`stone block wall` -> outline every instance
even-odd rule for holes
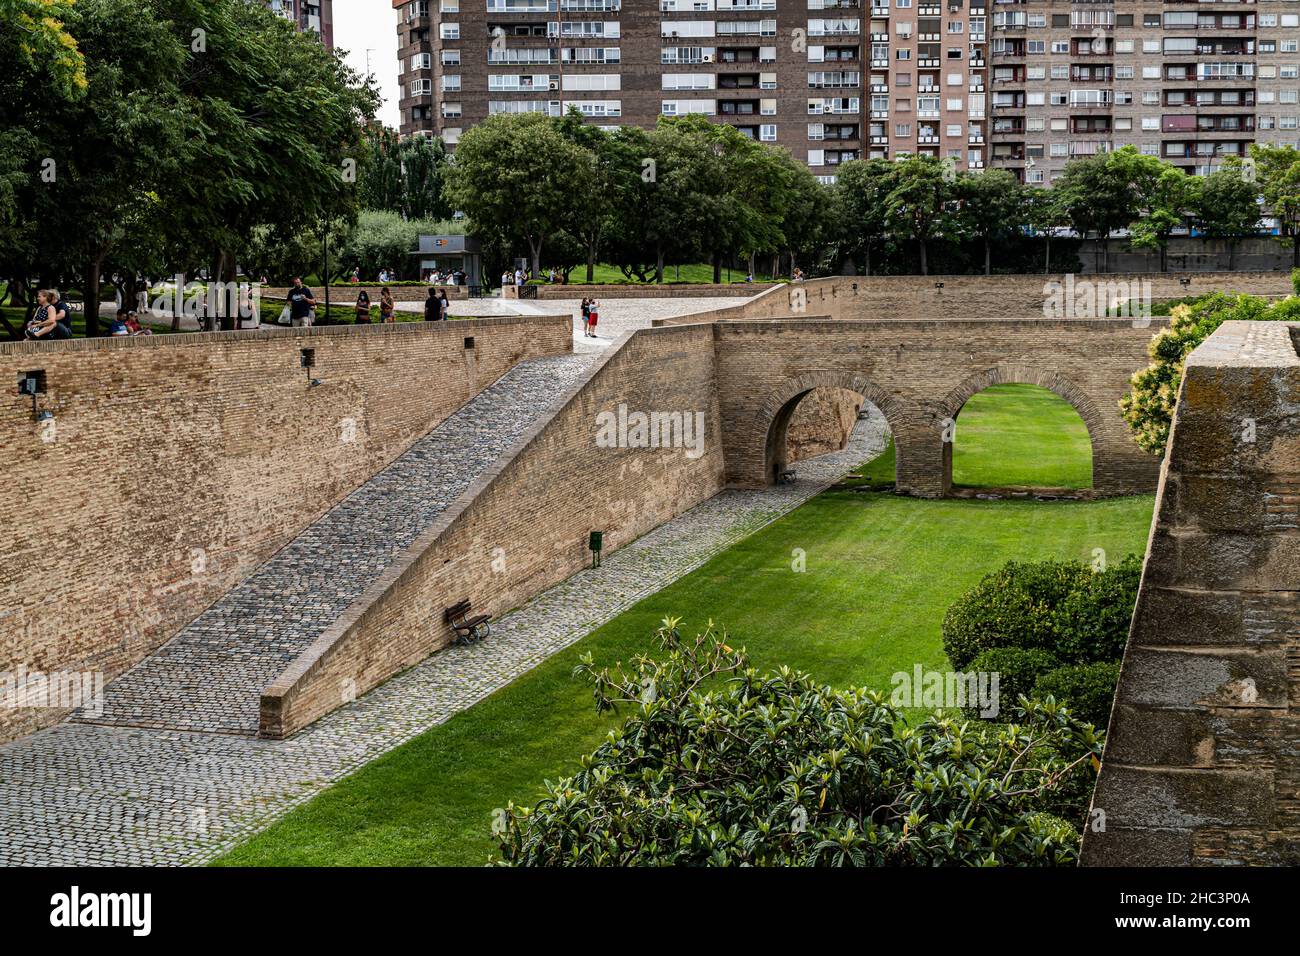
[[[589,563],[588,536],[592,530],[604,531],[606,552],[619,548],[723,488],[724,461],[719,426],[713,332],[710,326],[636,331],[614,346],[589,376],[506,455],[467,490],[388,572],[262,694],[261,733],[272,738],[289,735],[341,704],[341,689],[363,692],[450,642],[453,635],[443,619],[443,609],[469,597],[477,611],[499,616]],[[622,405],[630,412],[703,413],[704,439],[700,456],[686,448],[603,447],[597,442],[600,413],[617,413]]]
[[[1298,865],[1300,856],[1300,324],[1228,322],[1189,356],[1169,441],[1143,575],[1092,808],[1093,826],[1084,832],[1083,862],[1092,865]]]
[[[1266,296],[1284,296],[1293,292],[1288,272],[1200,272],[1184,274],[1158,273],[1076,276],[1071,287],[1063,275],[835,277],[779,286],[735,306],[708,314],[714,318],[773,318],[825,316],[838,320],[904,321],[961,318],[1101,318],[1105,315],[1080,315],[1044,316],[1045,286],[1052,281],[1075,290],[1075,303],[1083,302],[1083,281],[1096,283],[1095,296],[1111,302],[1136,298],[1148,290],[1154,302],[1217,291],[1237,291]],[[670,325],[703,320],[703,313],[662,321]]]
[[[148,654],[295,535],[521,359],[569,352],[573,335],[568,317],[528,317],[431,324],[291,329],[0,345],[0,468],[8,491],[0,500],[0,669],[101,671],[106,682]],[[61,717],[59,711],[0,710],[0,739],[12,738]],[[40,371],[45,384],[38,409],[54,413],[50,422],[34,421],[30,399],[16,393],[21,374]],[[314,350],[313,388],[300,361],[304,348]]]

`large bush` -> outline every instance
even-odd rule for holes
[[[942,625],[944,649],[956,670],[966,670],[971,661],[983,651],[997,647],[1040,648],[1050,650],[1055,642],[1053,610],[1072,593],[1083,588],[1091,575],[1089,567],[1077,562],[1010,563],[984,577],[977,586],[950,605]]]
[[[1068,708],[1077,717],[1101,728],[1107,725],[1120,670],[1120,661],[1104,661],[1056,668],[1040,677],[1031,695],[1042,700],[1051,697]]]
[[[1034,648],[1000,647],[982,651],[970,664],[968,670],[973,672],[998,675],[998,693],[999,711],[997,717],[1004,719],[1010,717],[1014,706],[1021,696],[1032,696],[1034,688],[1040,677],[1061,666],[1061,661],[1046,651]],[[978,706],[965,707],[966,714],[974,720],[983,717]]]
[[[1151,365],[1132,376],[1130,393],[1120,400],[1120,409],[1138,444],[1152,454],[1163,455],[1187,355],[1226,320],[1290,320],[1300,303],[1294,298],[1272,304],[1255,296],[1213,293],[1189,303],[1176,306],[1171,312],[1171,325],[1155,334],[1149,347]]]
[[[942,625],[944,649],[956,670],[969,670],[977,655],[994,648],[1036,648],[1045,650],[1064,663],[1080,663],[1119,658],[1126,643],[1140,575],[1141,560],[1132,555],[1098,573],[1080,562],[1009,563],[987,576],[949,607]]]
[[[626,668],[596,669],[588,656],[576,670],[592,683],[598,708],[630,707],[628,718],[567,778],[549,784],[533,808],[508,806],[493,817],[503,863],[510,865],[802,865],[1072,864],[1077,859],[1077,833],[1058,817],[1079,818],[1101,749],[1101,734],[1055,705],[1029,704],[1016,724],[988,725],[934,717],[910,727],[881,695],[860,690],[835,690],[797,672],[760,673],[711,631],[684,642],[672,620],[660,632],[663,653],[658,661],[640,655]]]
[[[1141,576],[1142,562],[1138,556],[1130,554],[1120,562],[1086,578],[1082,587],[1069,594],[1054,610],[1052,616],[1053,637],[1052,650],[1063,662],[1082,663],[1117,660],[1122,657],[1127,640]]]

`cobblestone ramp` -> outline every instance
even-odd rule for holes
[[[381,575],[391,562],[582,377],[594,356],[576,355],[523,362],[414,444],[406,452],[309,527],[156,652],[107,686],[102,714],[74,714],[73,721],[105,725],[255,736],[259,726],[259,693]]]
[[[495,622],[491,641],[445,649],[282,742],[244,736],[65,723],[0,746],[0,866],[193,864],[210,860],[357,768],[480,701],[627,608],[699,566],[715,554],[806,501],[854,465],[879,453],[884,448],[885,422],[877,413],[858,423],[848,449],[797,464],[798,481],[762,489],[725,491],[608,556],[600,569],[585,569]]]

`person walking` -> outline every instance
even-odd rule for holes
[[[316,305],[316,301],[310,289],[304,286],[301,277],[295,277],[293,286],[287,294],[290,313],[290,324],[294,327],[310,327],[312,323],[312,311]]]
[[[395,323],[395,308],[393,296],[389,288],[386,286],[381,289],[380,304],[380,317],[382,323]]]
[[[590,300],[585,297],[581,300],[581,310],[585,338],[590,336]]]
[[[370,307],[371,308],[370,298],[367,290],[361,289],[359,291],[355,305],[355,322],[358,324],[371,324],[371,319]]]
[[[441,303],[437,295],[437,290],[430,286],[424,305],[424,321],[439,321],[441,308]]]
[[[589,311],[589,318],[588,325],[590,332],[590,337],[597,338],[598,336],[596,332],[598,321],[598,302],[594,298],[590,300]]]

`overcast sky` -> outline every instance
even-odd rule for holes
[[[390,0],[334,0],[334,35],[336,47],[345,52],[349,64],[363,76],[367,69],[367,50],[369,50],[369,69],[376,79],[385,101],[378,116],[385,125],[396,128],[399,122],[398,101],[396,12]]]

